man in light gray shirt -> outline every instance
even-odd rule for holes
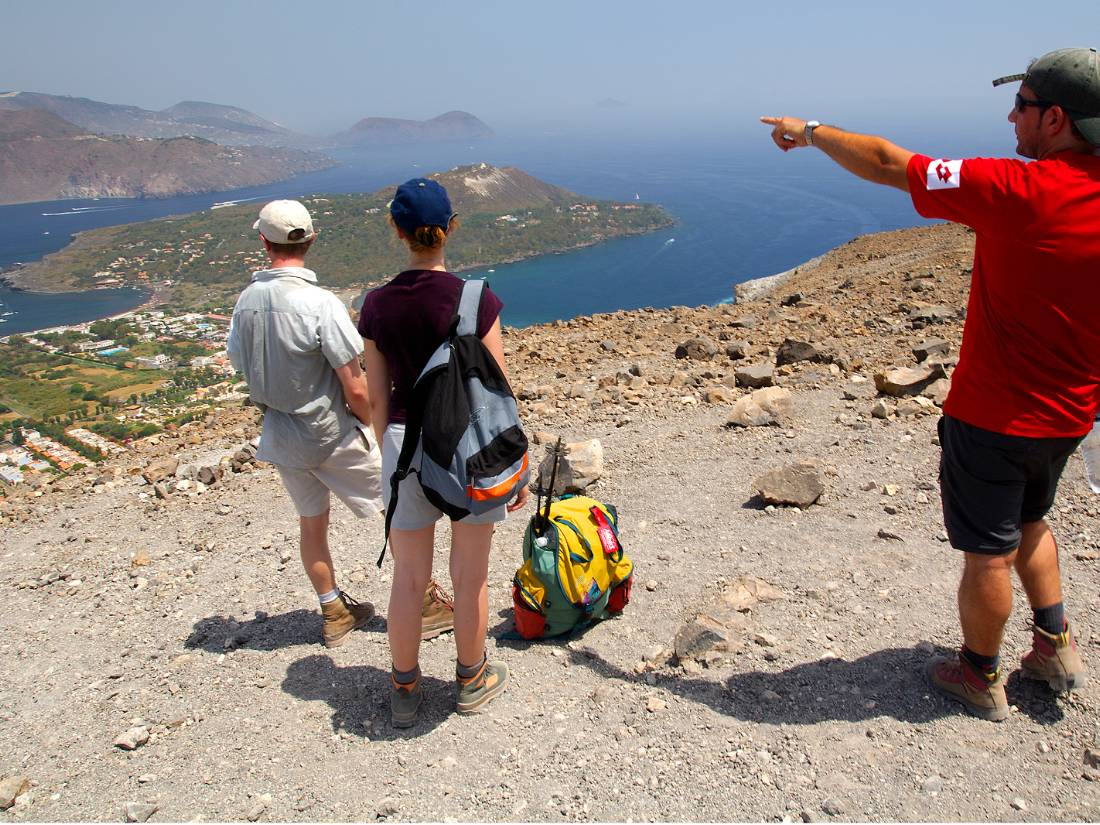
[[[256,272],[236,303],[229,331],[228,352],[234,367],[245,376],[252,401],[265,413],[257,458],[275,465],[300,517],[300,549],[302,562],[322,605],[324,643],[331,648],[343,643],[350,631],[367,623],[375,615],[372,604],[358,602],[337,588],[328,543],[330,493],[335,493],[358,518],[375,517],[382,511],[380,454],[369,426],[371,418],[367,385],[359,363],[363,343],[342,302],[330,292],[317,286],[317,274],[304,267],[305,257],[316,236],[308,210],[298,201],[281,200],[266,204],[255,224],[272,266]],[[453,610],[434,582],[424,600],[425,625],[440,633],[453,627]]]

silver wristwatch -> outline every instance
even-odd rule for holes
[[[807,146],[813,146],[813,131],[822,124],[816,120],[811,120],[806,122],[804,129],[804,136]]]

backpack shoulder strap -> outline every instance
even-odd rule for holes
[[[463,283],[455,313],[457,321],[456,334],[460,336],[469,335],[476,335],[478,318],[482,296],[486,282],[480,279],[470,279]]]

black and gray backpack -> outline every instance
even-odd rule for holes
[[[528,442],[519,419],[516,399],[498,364],[477,335],[477,321],[485,281],[471,279],[463,284],[447,338],[440,344],[418,376],[407,409],[406,431],[396,468],[390,480],[391,496],[386,515],[384,546],[377,565],[382,564],[397,503],[399,484],[411,473],[416,473],[426,498],[453,520],[485,513],[508,502],[529,479]]]

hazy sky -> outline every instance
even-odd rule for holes
[[[119,0],[102,2],[37,0],[2,4],[4,47],[0,52],[0,88],[79,96],[158,109],[188,99],[238,105],[300,131],[326,135],[369,115],[423,119],[454,108],[472,111],[498,130],[636,124],[667,129],[749,129],[757,113],[787,113],[871,130],[879,123],[908,121],[942,127],[1008,111],[1014,87],[991,89],[991,78],[1023,70],[1030,59],[1052,49],[1100,37],[1100,4],[1095,0],[1067,0],[1048,6],[1019,0],[934,2],[730,2],[583,0],[452,2],[383,0],[352,2],[193,0],[183,3]],[[609,97],[626,105],[615,109],[597,105]]]

